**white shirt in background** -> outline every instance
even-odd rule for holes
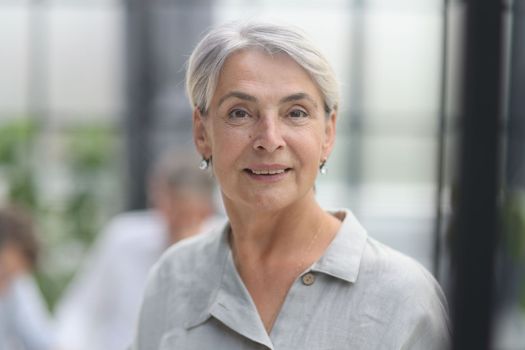
[[[66,292],[57,309],[57,337],[61,350],[122,350],[130,345],[136,327],[136,323],[149,269],[150,269],[168,246],[168,235],[166,225],[159,213],[151,210],[122,213],[111,221],[103,231],[85,265]],[[203,226],[203,231],[211,229],[217,219],[212,219]]]
[[[49,350],[53,341],[53,332],[49,312],[42,297],[41,293],[34,279],[30,274],[18,276],[9,286],[5,293],[0,294],[0,350]]]

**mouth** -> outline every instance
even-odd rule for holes
[[[246,168],[242,170],[251,178],[258,181],[268,182],[272,182],[279,181],[285,178],[290,171],[292,171],[292,168],[282,167],[277,168],[275,167],[268,168],[259,167],[255,168]]]
[[[244,171],[250,174],[256,175],[269,176],[283,174],[291,170],[291,168],[275,169],[252,169],[246,168],[248,169],[244,169]]]

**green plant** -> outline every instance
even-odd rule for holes
[[[38,130],[37,125],[33,120],[26,118],[20,118],[0,126],[0,168],[8,185],[7,200],[24,206],[28,208],[34,209],[38,207],[38,202],[32,164],[33,149]]]
[[[68,136],[66,159],[72,180],[72,190],[66,205],[65,215],[69,217],[70,232],[77,238],[90,245],[98,231],[99,225],[97,221],[100,202],[97,191],[104,173],[110,165],[110,161],[114,155],[112,150],[114,148],[112,131],[108,127],[92,125],[74,128]]]
[[[506,251],[509,255],[517,269],[522,275],[517,277],[520,279],[520,298],[519,302],[523,310],[525,310],[525,276],[523,272],[525,268],[525,190],[514,190],[514,191],[507,193],[505,203],[503,208],[504,238]]]
[[[43,248],[43,254],[40,266],[35,273],[36,278],[51,309],[71,279],[97,235],[103,221],[118,209],[110,206],[117,202],[108,200],[107,179],[117,179],[115,163],[117,145],[115,141],[114,130],[105,125],[77,125],[68,129],[58,130],[53,141],[58,150],[55,154],[60,156],[54,163],[45,161],[47,153],[38,146],[46,143],[39,139],[42,130],[37,123],[28,118],[17,118],[12,121],[0,125],[0,182],[4,182],[6,190],[6,201],[23,206],[33,214]],[[60,185],[68,190],[49,195],[48,183],[42,180],[42,176],[49,176],[49,168],[65,170],[65,176]],[[42,167],[43,161],[47,167]],[[115,193],[108,195],[115,197]]]

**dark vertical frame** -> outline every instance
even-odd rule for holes
[[[466,4],[465,23],[465,50],[463,65],[462,113],[460,123],[457,210],[455,214],[452,247],[453,285],[452,323],[454,328],[453,349],[474,349],[481,350],[490,348],[493,298],[494,260],[499,228],[499,220],[497,200],[500,181],[500,148],[502,97],[503,16],[504,4],[497,0],[467,0]]]
[[[127,186],[127,209],[140,209],[147,206],[147,179],[152,163],[166,148],[194,148],[191,139],[191,109],[184,94],[184,64],[205,28],[210,26],[212,19],[212,0],[125,0],[127,16],[126,25],[127,42],[126,51],[126,86],[127,98],[125,119],[127,146],[128,181]]]
[[[506,172],[505,170],[506,177],[505,182],[509,190],[518,189],[525,189],[525,100],[524,96],[525,90],[525,1],[521,0],[514,1],[514,14],[512,24],[512,46],[509,89],[509,107],[507,133],[508,137],[506,147],[507,151]]]
[[[140,0],[126,0],[126,82],[126,106],[124,119],[126,134],[128,181],[126,188],[127,198],[127,209],[141,209],[145,207],[147,201],[145,192],[147,172],[150,160],[150,132],[153,122],[152,106],[154,95],[154,82],[152,66],[151,43],[151,2]]]

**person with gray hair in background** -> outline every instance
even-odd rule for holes
[[[135,326],[148,271],[166,248],[175,243],[188,237],[208,230],[220,220],[214,210],[214,183],[211,176],[200,171],[195,167],[196,155],[191,151],[169,149],[155,163],[149,175],[148,193],[152,209],[127,212],[119,215],[112,219],[103,230],[84,266],[66,291],[57,308],[57,336],[59,348],[63,350],[123,350],[130,344]]]
[[[348,209],[325,211],[316,201],[314,188],[317,175],[325,173],[328,159],[334,144],[339,103],[337,81],[328,61],[300,30],[291,27],[254,22],[225,24],[211,30],[199,43],[190,57],[187,72],[187,90],[193,109],[193,133],[195,145],[202,158],[201,167],[212,171],[218,183],[229,222],[212,233],[191,238],[170,248],[153,268],[148,281],[133,350],[253,349],[409,349],[442,350],[448,348],[449,334],[446,300],[436,280],[419,263],[371,238]]]

